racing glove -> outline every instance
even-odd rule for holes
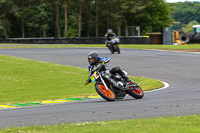
[[[89,77],[86,81],[86,83],[91,83],[91,79]]]

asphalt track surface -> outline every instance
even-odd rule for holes
[[[103,99],[95,99],[69,103],[65,103],[42,106],[30,107],[14,109],[8,109],[0,110],[0,128],[18,126],[24,126],[38,124],[36,125],[43,124],[41,125],[52,124],[69,123],[89,121],[117,120],[124,119],[130,119],[155,117],[181,115],[200,114],[200,54],[178,52],[147,50],[121,49],[122,54],[110,54],[108,50],[103,48],[35,48],[33,49],[0,49],[0,54],[13,56],[37,60],[51,62],[64,65],[69,65],[87,68],[87,54],[91,51],[98,51],[100,55],[104,57],[108,56],[112,59],[108,65],[110,67],[118,65],[129,73],[129,75],[138,76],[149,77],[161,80],[166,82],[170,85],[167,89],[151,92],[146,92],[144,98],[138,100],[134,99],[129,96],[122,100],[118,100],[114,102],[108,102]]]

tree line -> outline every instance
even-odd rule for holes
[[[177,2],[179,3],[174,3],[170,5],[173,6],[174,12],[172,15],[172,18],[177,21],[180,22],[181,22],[182,28],[185,32],[192,32],[192,29],[193,25],[199,25],[200,23],[200,2]]]
[[[172,12],[171,6],[163,0],[0,0],[0,38],[12,38],[47,37],[52,37],[56,38],[65,37],[103,37],[108,29],[111,28],[119,36],[125,36],[127,26],[140,26],[142,35],[143,35],[147,32],[158,31],[164,27],[170,25],[173,21],[170,15]]]

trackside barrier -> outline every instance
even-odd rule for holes
[[[106,40],[104,37],[93,37],[89,38],[84,37],[80,38],[61,38],[57,39],[51,38],[16,38],[0,39],[0,43],[13,43],[30,44],[104,44]],[[149,39],[148,37],[140,36],[136,36],[132,37],[120,37],[120,43],[123,44],[149,44]]]

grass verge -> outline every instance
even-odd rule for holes
[[[179,116],[167,117],[151,118],[145,119],[123,120],[106,121],[96,122],[88,122],[69,124],[52,125],[44,126],[33,126],[17,128],[12,128],[4,129],[0,130],[1,133],[17,133],[15,132],[22,133],[74,133],[79,133],[77,132],[86,133],[117,133],[130,133],[134,132],[139,133],[199,133],[200,131],[200,115],[193,115],[189,116]]]
[[[43,100],[52,100],[71,97],[76,96],[82,96],[87,95],[96,94],[94,87],[94,83],[87,86],[84,86],[86,80],[88,76],[88,72],[87,69],[70,66],[66,66],[45,62],[31,60],[8,56],[0,55],[0,84],[1,82],[0,91],[0,104],[5,104],[19,102],[31,102]],[[144,90],[149,90],[161,87],[163,85],[160,81],[148,78],[140,77],[131,77],[134,81],[140,85]]]
[[[106,48],[105,45],[106,44],[81,44],[77,45],[73,44],[61,45],[52,45],[36,44],[31,44],[33,45],[29,44],[1,44],[0,47],[0,49],[15,48],[61,48],[78,47],[95,47]],[[132,45],[122,44],[121,43],[120,48],[125,48],[142,49],[150,49],[167,50],[177,50],[194,49],[200,49],[200,44],[196,44],[182,45],[142,45],[136,44],[138,45]],[[2,46],[5,45],[7,46]]]
[[[164,50],[178,50],[193,49],[200,49],[200,44],[197,44],[193,45],[195,44],[192,44],[188,45],[120,45],[121,48],[126,48],[141,49],[149,49]]]

